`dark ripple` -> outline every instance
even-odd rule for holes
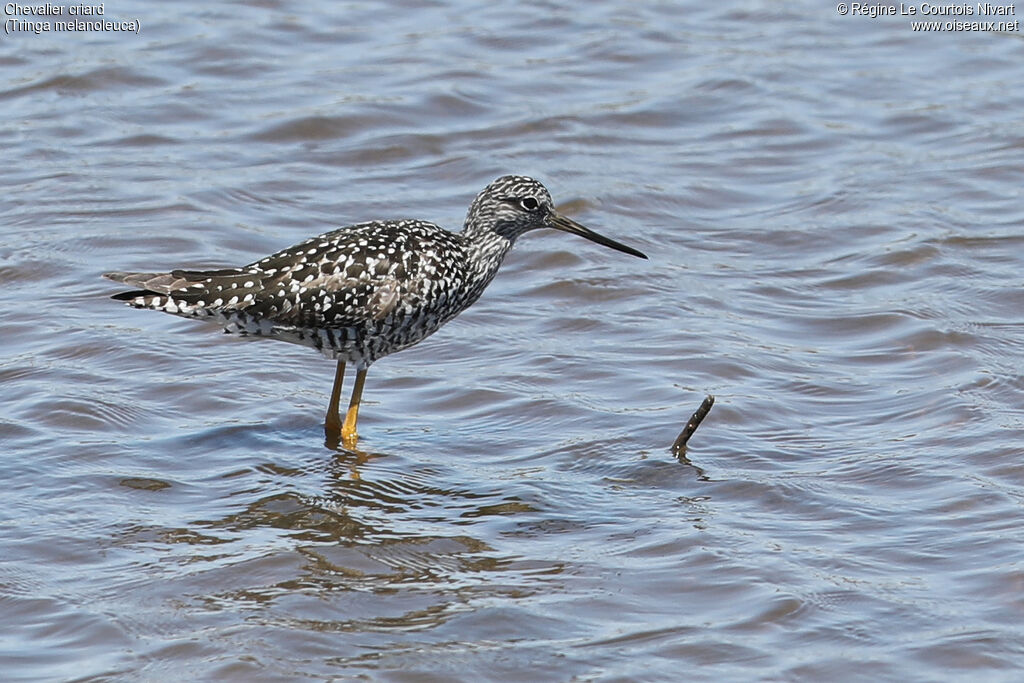
[[[144,74],[137,68],[117,66],[97,68],[78,74],[59,74],[22,86],[0,91],[0,101],[30,95],[36,95],[50,91],[63,96],[85,96],[97,92],[122,88],[134,88],[157,87],[167,83],[164,79]]]

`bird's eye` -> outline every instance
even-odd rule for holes
[[[533,211],[537,209],[539,205],[536,199],[531,197],[527,197],[520,200],[520,205],[524,210],[529,211]]]

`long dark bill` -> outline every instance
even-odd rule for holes
[[[594,242],[634,256],[645,259],[649,258],[645,254],[633,248],[599,234],[591,230],[569,218],[553,211],[548,219],[549,226],[555,229],[580,236]]]

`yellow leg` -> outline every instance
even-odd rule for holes
[[[325,420],[325,433],[336,438],[342,427],[339,412],[339,405],[344,374],[345,372],[345,361],[339,360],[337,366],[335,378],[329,405]]]
[[[358,417],[358,412],[367,371],[365,369],[357,371],[356,378],[344,424],[341,432],[343,444],[346,448],[351,448],[355,447],[358,437],[356,430],[356,426]]]

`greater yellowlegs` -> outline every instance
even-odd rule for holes
[[[555,210],[549,192],[540,182],[525,176],[506,175],[492,182],[472,201],[462,233],[452,233],[432,223],[418,220],[394,220],[360,223],[314,237],[245,266],[218,270],[175,270],[163,273],[111,272],[103,276],[139,289],[112,296],[137,308],[158,310],[189,318],[210,318],[231,333],[262,336],[313,347],[338,363],[325,423],[326,434],[350,448],[355,447],[358,411],[367,369],[374,361],[422,341],[477,300],[493,278],[519,235],[541,227],[561,230],[638,257],[647,258],[643,253],[592,231]],[[344,422],[340,419],[339,404],[346,362],[356,366],[355,383]]]

